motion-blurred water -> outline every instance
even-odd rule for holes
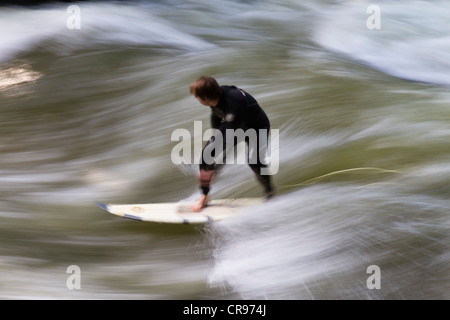
[[[68,3],[33,7],[2,7],[0,15],[0,298],[63,299],[410,299],[450,299],[449,259],[450,108],[449,3],[442,1],[378,1],[382,28],[371,30],[367,27],[369,1],[294,1],[170,0],[166,1],[80,2],[80,29],[68,27]],[[196,165],[174,165],[170,159],[172,149],[171,132],[180,127],[193,132],[194,121],[202,120],[205,130],[209,125],[209,112],[189,94],[188,85],[200,75],[213,75],[222,84],[234,84],[255,95],[280,134],[280,169],[274,180],[279,195],[272,202],[250,209],[238,217],[205,227],[143,223],[111,216],[97,208],[95,202],[134,203],[193,200],[199,194],[195,181]],[[213,198],[261,196],[261,189],[246,165],[226,166],[212,187]],[[69,290],[67,268],[74,264],[81,268],[81,289]],[[381,289],[369,289],[367,268],[373,264],[381,270]]]

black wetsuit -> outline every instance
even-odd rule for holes
[[[266,166],[259,157],[259,148],[260,134],[266,134],[265,140],[267,141],[270,128],[270,123],[266,114],[255,99],[248,93],[234,86],[221,86],[223,92],[216,107],[211,105],[211,124],[212,128],[217,129],[222,133],[223,141],[223,156],[225,159],[226,153],[226,130],[230,129],[234,130],[241,129],[245,131],[253,128],[257,135],[256,154],[256,161],[249,161],[249,165],[256,175],[258,180],[262,184],[267,198],[273,196],[270,175],[261,175],[261,168]],[[210,181],[213,173],[219,166],[215,163],[207,163],[204,156],[206,148],[216,140],[214,134],[203,149],[200,164],[200,183],[203,194],[208,194],[210,186]],[[234,141],[235,145],[239,141]],[[247,144],[248,147],[248,140],[246,140]]]

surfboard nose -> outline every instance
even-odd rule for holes
[[[106,204],[98,203],[97,202],[97,206],[106,211],[108,211],[107,206]]]

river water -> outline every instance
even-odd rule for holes
[[[443,1],[378,1],[374,9],[369,1],[297,1],[170,0],[164,1],[86,2],[25,7],[0,7],[0,299],[449,299],[450,127],[450,3]],[[278,195],[272,202],[253,208],[234,218],[207,226],[171,225],[138,222],[110,215],[96,207],[97,202],[130,203],[193,201],[199,194],[195,181],[197,164],[174,165],[170,155],[177,142],[171,141],[171,133],[180,128],[194,132],[194,121],[203,121],[203,129],[209,128],[209,111],[189,95],[189,84],[201,75],[212,75],[222,84],[237,85],[255,96],[270,118],[273,129],[279,130],[279,172],[273,176]],[[246,165],[228,165],[215,180],[211,196],[217,198],[261,196],[261,189]],[[70,287],[75,275],[80,288]],[[77,265],[79,272],[72,274],[69,267]]]

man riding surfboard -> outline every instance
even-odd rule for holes
[[[202,105],[211,107],[211,127],[218,130],[217,133],[222,135],[222,140],[221,148],[223,152],[223,159],[226,155],[226,146],[225,139],[227,130],[236,130],[241,129],[245,131],[250,130],[256,132],[256,142],[254,142],[256,157],[249,162],[249,166],[253,171],[264,190],[266,199],[270,198],[274,195],[274,191],[272,187],[270,175],[263,175],[260,169],[266,167],[261,158],[260,149],[266,147],[262,145],[261,141],[267,141],[270,128],[270,122],[265,112],[259,105],[255,98],[243,90],[233,86],[220,86],[214,78],[207,76],[202,76],[190,85],[190,92]],[[214,148],[217,148],[217,136],[213,135],[203,148],[200,161],[199,181],[200,187],[202,193],[200,197],[191,207],[192,211],[198,212],[207,205],[207,197],[210,190],[210,186],[212,178],[219,167],[216,162],[207,161],[206,155],[216,141]],[[258,135],[265,135],[263,138]],[[249,142],[247,138],[247,146]]]

